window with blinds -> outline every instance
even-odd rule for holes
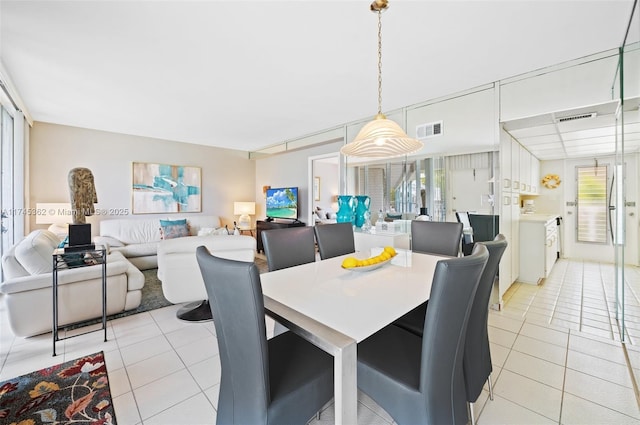
[[[607,193],[607,186],[608,168],[605,164],[604,166],[576,166],[577,178],[577,242],[603,243],[607,243],[608,214]]]

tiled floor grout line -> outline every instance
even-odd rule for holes
[[[561,293],[565,282],[568,266],[563,269],[562,278],[560,281],[558,291],[555,297],[554,303],[550,313],[551,313],[547,323],[550,325],[552,324],[554,315],[555,315]],[[546,277],[536,293],[536,297],[539,294],[540,290],[546,282]]]
[[[637,405],[640,409],[640,391],[636,380],[634,371],[628,353],[626,346],[626,343],[621,343],[626,363],[628,373],[629,373]]]
[[[606,284],[605,280],[603,276],[603,271],[602,264],[599,263],[599,270],[600,284],[602,289],[605,302],[606,311],[610,319],[609,321],[610,333],[611,340],[615,340],[614,330],[611,321],[612,316],[611,311],[609,307],[609,300],[607,294],[606,288]],[[582,310],[584,307],[582,304]]]
[[[135,404],[138,415],[141,424],[143,423],[142,416],[140,409],[139,404],[133,389],[133,385],[130,378],[129,372],[126,365],[125,360],[123,357],[120,345],[118,339],[115,335],[115,331],[111,325],[114,336],[116,347],[123,366],[124,371],[129,387],[129,392],[131,392],[131,396]],[[124,393],[119,395],[122,396],[126,395],[128,393]]]
[[[571,329],[569,329],[567,333],[565,356],[563,372],[562,390],[560,402],[560,410],[559,414],[558,423],[560,425],[562,424],[562,413],[564,405],[565,392],[565,388],[567,375],[569,351],[569,346],[571,334]]]
[[[630,283],[626,273],[625,272],[624,287],[629,289],[628,290],[631,294],[632,294],[635,301],[636,306],[640,305],[640,300],[636,292]],[[627,328],[626,327],[626,308],[629,303],[628,302],[625,295],[625,319],[624,327],[629,339],[629,341],[633,346],[633,340],[632,336],[628,332]],[[627,290],[626,288],[625,290],[625,294],[626,294]]]
[[[583,322],[584,302],[585,280],[585,266],[582,262],[582,270],[580,282],[580,307],[579,311],[580,311],[578,322],[578,329],[581,333],[583,330]],[[566,367],[565,372],[566,374]]]

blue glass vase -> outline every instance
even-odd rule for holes
[[[336,216],[336,222],[349,222],[353,223],[355,220],[355,214],[354,216],[356,199],[350,195],[339,195],[338,198],[338,210]]]
[[[361,228],[365,222],[367,213],[369,212],[370,204],[370,197],[366,195],[357,195],[356,198],[357,199],[355,215],[355,223],[354,223],[357,228]]]

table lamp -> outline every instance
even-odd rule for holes
[[[72,212],[70,203],[36,203],[36,224],[50,224],[48,230],[56,234],[58,237],[63,238],[68,234],[68,226],[72,221]]]
[[[246,229],[251,228],[251,220],[250,215],[255,215],[255,202],[234,202],[234,214],[239,216],[238,227],[242,229]]]

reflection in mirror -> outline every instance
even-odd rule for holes
[[[479,214],[498,214],[494,202],[495,196],[493,183],[497,174],[498,151],[441,157],[392,159],[387,162],[379,162],[347,164],[347,193],[355,195],[368,195],[371,199],[372,223],[378,220],[413,219],[422,215],[433,221],[456,221],[456,211],[472,212]]]

